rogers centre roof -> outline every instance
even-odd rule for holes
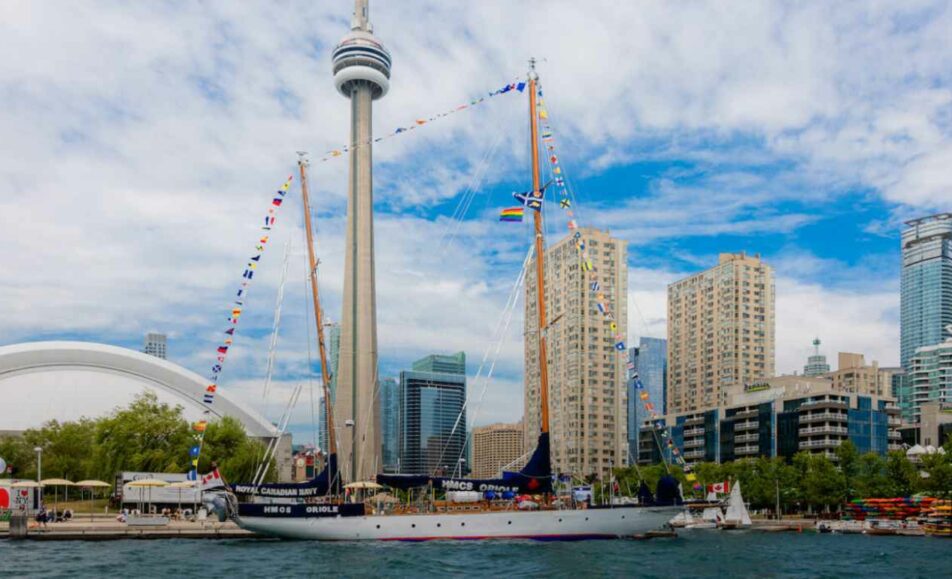
[[[229,398],[226,390],[218,390],[213,405],[207,406],[202,402],[207,382],[203,377],[171,362],[139,352],[119,347],[95,343],[67,341],[47,341],[18,344],[0,347],[0,394],[11,389],[37,389],[35,397],[44,398],[43,387],[71,388],[77,399],[94,394],[100,384],[136,390],[152,388],[169,394],[186,409],[200,412],[208,408],[210,419],[232,416],[242,423],[250,436],[269,437],[275,434],[275,427],[255,411]],[[55,408],[69,407],[70,400],[55,400]]]

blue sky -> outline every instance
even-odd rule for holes
[[[818,334],[828,354],[856,350],[887,366],[898,362],[898,237],[903,219],[952,208],[952,9],[947,1],[812,4],[765,2],[742,6],[710,2],[442,2],[371,2],[371,20],[394,59],[392,91],[374,106],[377,135],[455,106],[524,74],[528,57],[537,56],[563,167],[577,195],[582,224],[607,229],[629,242],[629,339],[665,335],[665,284],[710,266],[725,251],[759,252],[777,271],[777,371],[798,370]],[[0,241],[7,250],[0,264],[0,345],[40,339],[84,339],[139,348],[146,330],[168,332],[172,359],[203,374],[210,365],[222,323],[271,193],[294,168],[298,149],[317,154],[346,142],[348,106],[333,88],[328,53],[347,29],[351,2],[143,3],[132,5],[93,0],[56,7],[14,0],[0,10],[0,94]],[[527,185],[526,101],[514,93],[380,144],[374,150],[381,372],[391,375],[426,353],[466,350],[472,373],[487,349],[529,240],[525,227],[497,224],[494,213]],[[254,287],[222,382],[226,392],[269,414],[308,373],[301,212],[296,196],[281,209],[277,230]],[[333,319],[340,305],[346,166],[339,161],[314,165],[311,178],[326,308]],[[481,408],[479,421],[516,420],[521,414],[521,314],[517,311]],[[274,400],[262,401],[260,393],[284,240],[293,243]],[[114,404],[109,396],[92,393],[73,412],[98,413]],[[295,433],[309,437],[309,409],[295,414]]]

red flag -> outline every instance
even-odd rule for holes
[[[723,482],[715,483],[708,485],[707,489],[709,492],[722,493],[730,493],[730,484],[728,480]]]

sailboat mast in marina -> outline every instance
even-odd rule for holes
[[[307,176],[307,160],[303,154],[299,154],[299,166],[308,259],[308,275],[311,289],[316,333],[318,341],[321,370],[323,402],[327,424],[322,425],[326,433],[327,447],[324,451],[326,456],[326,468],[328,487],[328,492],[339,490],[340,482],[337,464],[337,448],[336,433],[329,385],[331,379],[324,333],[323,310],[320,303],[317,269],[317,260],[315,256],[312,221],[310,210],[309,191]]]

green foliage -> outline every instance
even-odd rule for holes
[[[188,424],[182,416],[182,408],[158,402],[157,397],[153,392],[146,392],[138,397],[126,408],[117,410],[110,416],[98,421],[96,436],[96,463],[99,469],[99,475],[105,477],[112,476],[121,471],[172,472],[184,472],[189,469],[188,450],[191,440]]]
[[[952,439],[945,454],[924,455],[918,469],[901,451],[895,451],[884,457],[874,453],[860,454],[851,442],[845,442],[837,449],[835,461],[822,454],[797,453],[789,463],[780,458],[744,459],[722,464],[701,463],[694,466],[697,483],[703,486],[726,480],[740,481],[745,499],[756,509],[775,509],[778,487],[782,512],[835,510],[844,502],[853,498],[892,497],[908,497],[919,492],[938,497],[952,498]],[[653,490],[664,469],[661,464],[647,467],[620,469],[615,472],[622,482],[622,494],[636,493],[639,483],[638,471]],[[672,468],[672,473],[682,481],[686,497],[703,498],[705,491],[694,491],[679,469]]]
[[[147,392],[137,397],[128,407],[116,410],[109,416],[94,420],[84,418],[74,422],[51,421],[39,428],[26,431],[22,437],[0,437],[0,456],[15,468],[14,477],[36,479],[36,447],[42,447],[42,478],[65,478],[74,481],[93,478],[109,481],[120,471],[185,472],[191,468],[189,449],[195,442],[190,426],[183,416],[181,407],[160,403],[154,393]],[[264,444],[248,437],[240,423],[232,417],[226,417],[219,421],[208,423],[198,472],[210,472],[214,461],[227,481],[250,481],[265,451]],[[269,467],[269,481],[275,478],[274,462]]]
[[[207,472],[213,469],[212,462],[217,466],[226,481],[235,482],[252,480],[259,463],[263,459],[266,449],[260,441],[248,438],[241,424],[232,417],[224,417],[222,420],[209,424],[205,434],[203,449],[199,465],[199,472]],[[266,480],[273,480],[276,474],[273,463],[269,466],[269,476]]]

